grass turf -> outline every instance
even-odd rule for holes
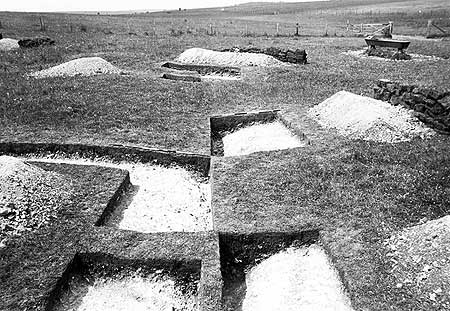
[[[342,274],[356,308],[376,310],[438,310],[439,306],[417,298],[417,293],[409,289],[397,289],[391,276],[382,241],[394,231],[416,223],[421,218],[433,219],[448,214],[449,204],[450,146],[448,137],[439,135],[427,141],[416,140],[394,145],[347,140],[324,130],[306,117],[306,110],[342,89],[371,96],[376,79],[383,78],[440,87],[449,85],[450,41],[413,41],[408,51],[447,58],[439,61],[421,62],[389,62],[354,58],[340,53],[363,48],[365,44],[363,39],[334,37],[241,37],[234,35],[205,36],[202,32],[172,36],[169,28],[184,27],[184,18],[204,24],[209,12],[194,14],[188,11],[186,15],[164,14],[137,16],[46,15],[49,31],[45,34],[58,40],[55,46],[0,54],[0,103],[0,140],[5,141],[50,141],[104,144],[111,143],[127,143],[208,154],[210,149],[209,116],[251,110],[281,109],[283,116],[305,134],[312,144],[305,148],[257,154],[242,158],[214,159],[213,205],[215,229],[220,232],[291,231],[321,229],[321,237]],[[306,49],[310,65],[287,68],[245,69],[242,81],[185,84],[159,79],[161,62],[172,59],[185,49],[194,46],[217,49],[248,44],[260,46],[298,47]],[[201,245],[195,239],[174,234],[174,240],[165,240],[162,235],[145,236],[98,227],[85,241],[82,248],[126,255],[129,249],[136,258],[145,254],[144,249],[158,246],[152,254],[169,257],[177,245],[185,245],[176,253],[180,256],[188,256],[199,249],[215,248],[214,243]],[[25,77],[27,73],[78,57],[98,55],[131,72],[126,76],[105,76],[36,80]],[[1,13],[5,37],[32,36],[40,32],[28,30],[37,15]],[[33,292],[18,288],[20,295],[34,297],[29,301],[20,301],[25,306],[35,306],[48,291],[48,286]],[[423,31],[400,15],[394,23],[407,34]],[[49,264],[43,273],[54,278],[63,270]],[[20,282],[35,282],[31,270],[16,276]],[[87,26],[87,32],[69,32],[69,23]],[[158,30],[157,37],[143,35],[143,31],[151,30],[153,19]],[[48,246],[50,257],[57,254],[61,246]],[[12,263],[26,251],[18,251],[11,254]],[[220,22],[239,22],[227,15]],[[33,260],[42,265],[44,259],[36,255]],[[137,32],[139,36],[129,36],[129,29]],[[263,18],[254,24],[263,27]],[[65,227],[62,231],[67,232],[75,228]],[[105,35],[104,30],[111,30],[113,34]]]

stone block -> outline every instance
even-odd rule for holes
[[[425,113],[427,109],[427,107],[423,104],[418,104],[414,106],[414,110],[421,113]]]
[[[410,97],[412,101],[415,105],[417,104],[421,104],[425,103],[428,107],[428,103],[426,103],[426,97],[423,95],[419,93],[414,94],[414,92]]]
[[[434,89],[430,89],[428,95],[428,97],[434,100],[439,100],[437,99],[441,98],[441,95],[442,93]]]
[[[390,102],[391,103],[394,105],[402,105],[403,103],[400,96],[396,95],[393,95],[392,97],[391,95]]]
[[[440,104],[436,102],[435,101],[433,106],[429,108],[430,110],[435,116],[443,114],[445,112],[445,108]]]
[[[447,96],[438,100],[439,104],[443,106],[442,107],[446,110],[450,110],[450,95]]]
[[[395,92],[396,88],[397,90],[397,84],[394,82],[390,82],[385,85],[387,86],[385,86],[388,91],[392,93]]]
[[[378,86],[382,88],[385,87],[387,87],[385,86],[389,83],[391,83],[391,81],[387,79],[379,79],[377,83]]]

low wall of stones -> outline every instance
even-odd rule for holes
[[[36,38],[30,38],[22,39],[18,41],[19,46],[23,48],[31,48],[38,47],[42,45],[52,45],[56,42],[52,39],[47,37],[38,37]]]
[[[416,115],[420,120],[441,133],[450,134],[450,90],[446,90],[399,83],[383,79],[377,82],[377,85],[374,89],[374,98],[385,101],[387,101],[394,105],[400,105],[410,109],[414,110]]]
[[[282,49],[274,47],[265,48],[249,47],[235,47],[230,49],[222,49],[223,52],[229,51],[227,52],[238,52],[255,53],[259,53],[269,55],[283,62],[293,63],[298,64],[307,64],[307,52],[303,49],[289,50],[291,49]]]

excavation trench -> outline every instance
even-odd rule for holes
[[[292,127],[280,116],[278,110],[243,113],[239,113],[228,115],[214,116],[210,118],[211,132],[211,154],[217,156],[236,156],[247,155],[256,152],[288,149],[302,147],[306,145],[306,140],[303,134],[299,133],[298,129]]]
[[[261,311],[319,310],[326,311],[338,310],[347,311],[352,310],[350,301],[346,294],[337,272],[332,265],[323,248],[317,243],[318,231],[313,231],[296,234],[266,233],[243,235],[220,235],[220,246],[221,268],[224,285],[222,294],[224,310]]]
[[[64,163],[78,165],[92,165],[119,168],[129,171],[131,184],[113,207],[106,209],[96,224],[147,233],[154,232],[171,232],[175,231],[196,232],[212,230],[212,218],[209,176],[209,164],[203,163],[206,159],[185,158],[177,159],[175,153],[159,154],[154,156],[168,155],[161,159],[143,162],[137,161],[126,161],[122,155],[120,160],[105,156],[89,157],[84,157],[79,154],[59,153],[28,153],[19,155],[25,159],[40,162]],[[184,162],[194,163],[197,168]],[[171,161],[172,158],[179,161]]]
[[[172,80],[178,81],[193,82],[198,82],[216,80],[239,80],[241,73],[241,69],[237,67],[223,66],[204,65],[188,64],[184,64],[172,62],[166,62],[160,67],[164,68],[168,68],[171,72],[163,73],[162,78]]]
[[[112,310],[147,310],[160,311],[175,310],[192,311],[197,310],[197,289],[200,278],[201,262],[197,261],[143,260],[120,259],[107,254],[83,253],[76,255],[52,292],[46,310],[60,311],[73,310],[83,311]]]
[[[102,220],[99,224],[114,227],[121,229],[147,233],[154,232],[165,232],[178,231],[195,232],[212,230],[212,217],[211,208],[210,185],[207,178],[178,166],[167,167],[151,164],[123,162],[117,163],[105,161],[98,161],[81,158],[77,159],[63,158],[30,158],[34,161],[54,162],[81,165],[94,165],[112,167],[123,169],[129,171],[131,184],[123,194],[115,208],[103,215]]]

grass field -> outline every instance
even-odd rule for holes
[[[450,138],[440,134],[426,141],[418,139],[393,145],[361,141],[351,141],[323,129],[305,115],[308,109],[341,90],[370,96],[377,80],[382,78],[446,88],[450,86],[450,40],[412,40],[408,52],[438,56],[440,60],[417,62],[389,62],[354,58],[341,52],[363,49],[365,41],[345,32],[346,21],[370,23],[394,21],[394,34],[425,35],[427,19],[436,18],[444,26],[449,26],[450,4],[446,0],[420,1],[376,1],[347,0],[318,3],[250,5],[221,9],[191,10],[115,16],[21,13],[0,12],[3,37],[19,38],[45,35],[57,40],[54,46],[0,53],[0,141],[88,143],[99,144],[129,144],[206,154],[210,151],[209,116],[251,110],[280,109],[284,116],[304,133],[312,143],[305,148],[256,154],[240,158],[213,158],[214,187],[213,200],[215,230],[219,232],[252,232],[321,229],[321,236],[343,277],[356,310],[442,310],[440,303],[432,301],[415,286],[398,288],[392,276],[383,241],[398,230],[418,223],[422,218],[433,219],[450,214]],[[266,69],[244,68],[242,81],[183,83],[160,79],[162,62],[172,59],[189,47],[220,49],[238,45],[272,46],[307,49],[308,65]],[[124,75],[60,78],[38,80],[26,76],[32,72],[83,56],[101,56],[129,74]],[[39,31],[39,15],[44,17],[47,27],[45,32]],[[300,23],[302,37],[293,37],[296,22]],[[218,33],[212,36],[207,34],[211,23]],[[280,36],[275,36],[276,23],[280,23]],[[326,22],[329,36],[323,37]]]

